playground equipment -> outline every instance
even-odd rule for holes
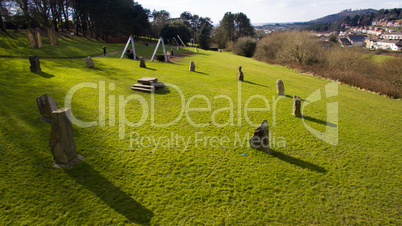
[[[133,58],[132,56],[133,59],[137,59],[137,57],[135,51],[134,38],[132,36],[131,34],[124,49],[121,56],[121,60],[124,56],[124,54],[126,54],[127,49],[131,41],[132,47],[132,52],[133,50],[132,54]],[[130,58],[132,57],[130,57],[131,53],[130,53],[126,55]]]
[[[195,46],[195,50],[193,51],[197,52],[198,51],[197,46],[197,45],[194,40],[193,37],[190,42],[189,51],[191,51],[191,47],[194,46]]]
[[[159,47],[160,43],[162,43],[162,45],[164,57],[165,62],[168,62],[168,59],[167,59],[165,47],[164,40],[162,37],[160,37],[157,44],[151,59],[151,62],[153,62],[154,58]]]

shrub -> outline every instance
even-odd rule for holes
[[[256,40],[250,37],[241,37],[243,38],[239,38],[233,47],[233,50],[235,54],[248,57],[252,57],[255,51],[257,43]]]

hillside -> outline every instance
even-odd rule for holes
[[[300,73],[288,68],[269,64],[223,52],[201,50],[197,53],[182,49],[183,57],[177,57],[173,63],[146,62],[148,68],[139,68],[139,61],[119,58],[119,54],[94,59],[95,68],[86,68],[84,59],[55,59],[54,53],[61,54],[69,50],[71,56],[89,55],[89,49],[80,49],[85,43],[66,42],[50,52],[43,51],[41,63],[43,73],[31,73],[26,55],[17,48],[10,47],[6,52],[16,58],[0,58],[0,177],[0,225],[272,225],[401,225],[402,184],[401,180],[402,106],[400,99],[392,99]],[[86,122],[93,122],[99,126],[85,127],[73,123],[76,151],[85,157],[83,162],[68,171],[51,167],[52,157],[49,146],[50,124],[40,122],[36,98],[46,93],[55,99],[60,108],[66,106],[67,97],[72,91],[71,110],[77,119]],[[248,139],[263,120],[269,120],[272,155],[248,147]],[[168,86],[154,95],[129,89],[140,77],[156,77]],[[293,95],[301,96],[304,119],[292,116]],[[276,83],[279,78],[284,81],[286,96],[277,96]],[[154,47],[138,46],[144,57],[152,55]],[[238,66],[243,66],[245,82],[235,80]],[[191,60],[196,64],[196,72],[188,72]],[[332,145],[323,139],[323,134],[331,139]],[[103,45],[94,41],[93,46]]]
[[[351,19],[352,18],[356,15],[362,16],[362,15],[370,13],[375,13],[379,10],[371,9],[362,9],[360,10],[344,10],[339,13],[333,14],[307,22],[309,24],[315,24],[328,23],[332,23],[338,21],[339,21],[343,18],[347,17],[348,15]]]

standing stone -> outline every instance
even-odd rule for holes
[[[283,81],[279,79],[279,81],[278,79],[276,83],[277,87],[277,94],[280,95],[284,95],[284,86]]]
[[[32,72],[36,73],[38,72],[42,72],[41,69],[39,60],[39,56],[29,56],[30,66],[31,73]]]
[[[258,150],[271,154],[272,152],[269,145],[269,125],[267,121],[268,120],[264,120],[262,124],[256,129],[253,136],[249,141],[251,147]]]
[[[44,94],[36,99],[37,104],[39,112],[43,116],[39,119],[43,122],[50,123],[51,121],[51,116],[52,112],[58,110],[58,107],[56,101],[51,97],[47,94]]]
[[[38,48],[35,40],[35,34],[34,36],[35,32],[34,29],[30,28],[28,28],[26,29],[29,41],[32,48],[34,49]]]
[[[95,65],[91,57],[89,55],[86,59],[86,67],[91,68],[93,68]]]
[[[303,116],[301,114],[301,98],[297,96],[294,96],[293,99],[293,114],[295,117],[299,117]]]
[[[49,27],[48,30],[49,44],[50,46],[59,45],[58,39],[58,35],[57,33],[53,27]]]
[[[236,78],[240,81],[244,81],[244,76],[242,70],[241,72],[242,67],[240,66],[239,65],[237,72],[237,77]]]
[[[195,63],[192,61],[191,60],[189,70],[193,72],[195,71]]]
[[[146,68],[146,66],[144,58],[141,57],[140,60],[140,67],[142,68]]]
[[[40,28],[35,28],[34,33],[34,37],[37,48],[42,48],[42,41],[40,32]]]
[[[73,135],[73,130],[71,122],[69,118],[71,113],[70,109],[66,108],[62,108],[52,112],[51,119],[51,133],[50,144],[51,150],[54,160],[54,165],[63,168],[69,168],[73,166],[73,164],[81,160],[82,160],[82,156],[78,156],[76,152],[75,143]]]

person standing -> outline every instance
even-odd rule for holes
[[[172,59],[174,57],[174,53],[172,48],[171,48],[170,52],[171,54]]]
[[[106,54],[106,46],[104,44],[103,49],[104,57]]]

